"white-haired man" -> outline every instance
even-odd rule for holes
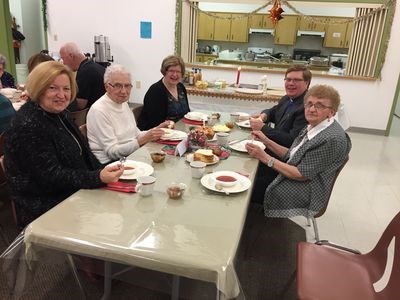
[[[173,126],[173,121],[166,121],[155,127],[147,131],[142,131],[137,128],[136,122],[133,114],[127,102],[129,99],[132,87],[130,72],[120,65],[111,65],[106,70],[104,76],[104,85],[107,92],[91,106],[87,116],[87,133],[90,147],[92,151],[101,163],[105,164],[119,159],[128,156],[140,147],[148,142],[158,140],[165,132],[160,128]]]
[[[90,106],[105,93],[103,79],[105,68],[101,65],[91,60],[87,59],[85,55],[80,50],[76,44],[72,42],[68,42],[60,48],[60,56],[64,64],[68,66],[72,71],[76,72],[76,80],[78,87],[78,91],[76,99],[70,107],[70,110],[81,110]]]

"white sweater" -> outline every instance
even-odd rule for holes
[[[146,133],[139,130],[137,127],[134,116],[127,102],[119,104],[110,99],[106,93],[90,107],[87,117],[87,134],[90,147],[92,151],[102,164],[119,159],[123,156],[128,156],[140,147],[137,138]]]

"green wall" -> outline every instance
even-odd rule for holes
[[[7,65],[6,67],[7,71],[11,73],[15,78],[16,76],[15,59],[14,55],[14,51],[12,45],[11,19],[10,14],[9,4],[8,0],[2,0],[0,3],[0,53],[7,57]]]

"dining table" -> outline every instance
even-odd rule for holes
[[[40,259],[40,254],[43,249],[99,259],[105,262],[104,293],[102,299],[107,299],[111,293],[112,267],[114,263],[154,270],[172,275],[174,280],[171,298],[179,299],[179,280],[180,276],[216,284],[216,299],[232,299],[243,293],[235,268],[235,259],[246,217],[258,164],[258,160],[251,157],[245,152],[232,150],[227,145],[226,150],[229,156],[214,163],[207,165],[204,176],[211,178],[214,173],[220,171],[230,171],[239,174],[238,179],[242,187],[227,193],[228,188],[222,190],[216,189],[212,181],[192,178],[190,166],[186,156],[168,154],[161,163],[152,162],[150,152],[161,150],[166,145],[151,141],[131,154],[127,159],[149,165],[153,170],[149,172],[157,179],[151,196],[143,196],[138,193],[126,193],[103,189],[82,189],[54,207],[28,225],[25,231],[26,260]],[[170,199],[166,191],[170,183],[182,183],[187,185],[182,197],[177,199]],[[250,137],[250,129],[235,126],[229,133],[229,141],[240,141]],[[195,125],[180,121],[175,124],[175,130],[187,132]],[[218,122],[223,124],[230,119],[229,113],[222,113]],[[137,183],[134,179],[123,181]],[[202,111],[208,115],[212,112]]]

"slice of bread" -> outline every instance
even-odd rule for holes
[[[206,163],[212,163],[214,160],[214,155],[210,149],[198,149],[193,155],[193,160],[198,161],[202,161]]]

